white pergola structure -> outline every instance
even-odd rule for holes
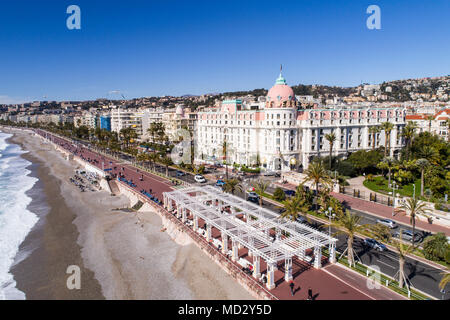
[[[272,290],[275,286],[274,279],[274,272],[277,268],[278,262],[284,260],[285,266],[285,281],[292,280],[292,260],[294,256],[305,261],[307,249],[314,250],[314,267],[320,268],[322,247],[329,245],[329,261],[335,264],[336,239],[307,225],[282,218],[276,213],[233,195],[223,192],[220,188],[212,186],[192,186],[163,193],[163,199],[164,207],[172,213],[176,209],[177,217],[186,222],[188,210],[193,217],[193,229],[197,231],[199,218],[205,221],[207,227],[206,236],[207,240],[211,241],[211,227],[215,227],[221,232],[222,244],[222,252],[226,254],[228,250],[228,239],[231,238],[232,245],[231,256],[233,261],[238,261],[238,249],[242,246],[249,250],[249,254],[253,259],[253,277],[260,278],[260,258],[264,259],[267,264],[267,287]],[[271,229],[276,235],[275,240],[270,234]],[[243,214],[245,221],[236,217]],[[223,210],[228,207],[229,211]]]

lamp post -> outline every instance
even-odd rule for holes
[[[395,190],[397,190],[397,186],[395,182],[395,180],[392,185],[393,191],[393,203],[392,216],[394,216],[395,202]]]
[[[330,207],[328,208],[329,214],[329,235],[331,238],[331,223],[332,211],[332,207]],[[333,217],[335,216],[333,213]]]

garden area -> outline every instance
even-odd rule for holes
[[[362,184],[372,191],[382,193],[388,195],[393,192],[392,186],[388,186],[389,180],[381,176],[371,176],[369,175]],[[396,184],[397,186],[395,190],[396,194],[398,193],[402,196],[413,197],[414,189],[414,183],[415,185],[415,196],[420,199],[420,193],[421,183],[420,179],[417,179],[412,183],[404,185],[400,185]]]

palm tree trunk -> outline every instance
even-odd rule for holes
[[[401,256],[399,256],[399,287],[402,288],[403,288],[404,282],[404,258]]]
[[[333,146],[334,145],[330,144],[330,148],[329,163],[329,169],[331,172],[332,168],[331,170],[332,160],[332,156]]]
[[[411,216],[412,222],[412,245],[414,249],[415,235],[415,215],[413,215]]]
[[[423,198],[424,192],[424,169],[422,169],[421,172],[421,195]]]
[[[390,188],[391,182],[391,167],[389,167],[388,170],[388,185]]]
[[[354,264],[353,244],[353,237],[349,235],[348,237],[347,244],[348,245],[347,250],[347,257],[349,266],[354,266],[355,262]]]
[[[373,133],[372,136],[373,137],[372,142],[372,148],[374,151],[376,143],[375,141],[376,137],[376,133]]]
[[[317,201],[319,192],[319,184],[317,181],[315,184],[316,193],[315,197],[316,196],[315,211],[319,210],[318,209],[318,205]]]

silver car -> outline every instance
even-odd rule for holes
[[[388,227],[392,229],[396,228],[397,226],[396,222],[388,219],[377,219],[377,223]]]

